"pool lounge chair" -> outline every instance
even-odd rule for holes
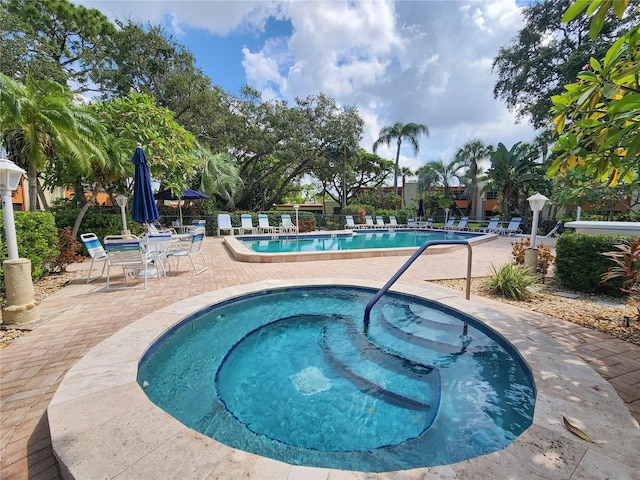
[[[229,214],[218,214],[217,219],[217,235],[220,236],[221,232],[228,231],[232,237],[235,231],[240,232],[240,227],[233,227],[232,225],[231,218]]]
[[[365,218],[365,225],[363,225],[363,228],[376,228],[376,226],[371,215],[366,215]]]
[[[258,214],[258,228],[260,232],[265,233],[278,233],[281,231],[281,227],[277,226],[271,226],[269,222],[268,214]]]
[[[509,236],[521,233],[520,225],[523,219],[519,217],[513,217],[510,221],[507,227],[500,228],[498,231],[499,234]]]
[[[252,222],[252,216],[249,214],[242,214],[241,219],[240,234],[243,235],[247,232],[254,234],[258,232],[258,227],[255,227]]]
[[[454,218],[450,218],[443,227],[443,229],[448,230],[455,230],[455,225],[456,219]]]
[[[389,215],[389,222],[388,226],[394,228],[400,228],[408,226],[405,224],[398,224],[395,216],[391,215],[390,217]]]
[[[458,231],[465,231],[469,230],[468,223],[469,217],[462,217],[459,222],[457,226],[458,227],[453,228]]]
[[[100,278],[104,276],[104,272],[107,264],[108,256],[97,236],[93,233],[85,233],[81,235],[81,239],[91,258],[91,264],[87,275],[87,279],[86,283],[89,283],[97,278]],[[99,277],[91,278],[91,273],[95,262],[104,262],[102,271]]]
[[[410,228],[417,228],[418,226],[418,224],[416,220],[411,218],[410,217],[407,221],[407,227]]]
[[[559,228],[562,226],[562,221],[558,221],[551,231],[550,231],[545,235],[538,238],[548,238],[557,237],[561,234],[558,233]]]
[[[491,219],[490,220],[489,222],[486,226],[480,227],[475,228],[474,231],[488,233],[498,233],[499,228],[500,218],[499,217],[495,217]]]
[[[359,227],[354,223],[353,216],[351,215],[346,215],[345,218],[345,222],[346,222],[344,226],[345,229],[355,229]]]
[[[298,227],[292,222],[291,217],[289,214],[285,214],[281,215],[281,223],[282,231],[287,232],[298,233]]]
[[[386,225],[382,216],[376,216],[375,225],[378,228],[386,228],[389,226],[387,225]]]

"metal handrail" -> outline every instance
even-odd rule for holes
[[[370,313],[372,308],[378,301],[389,289],[408,268],[428,247],[436,245],[467,245],[468,254],[466,288],[465,296],[468,301],[470,297],[471,274],[472,254],[471,247],[467,240],[434,240],[426,242],[420,247],[414,253],[393,276],[374,296],[368,303],[365,308],[364,317],[364,324],[366,329],[370,322]]]

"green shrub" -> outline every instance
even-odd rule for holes
[[[503,296],[516,300],[521,300],[525,298],[527,294],[527,288],[537,282],[537,277],[531,273],[527,267],[511,263],[507,263],[498,268],[492,265],[492,274],[484,281],[484,286],[494,292]]]
[[[58,231],[52,214],[47,212],[28,212],[14,211],[16,235],[18,247],[18,257],[30,259],[32,270],[32,277],[34,281],[48,274],[52,264],[59,255],[58,240]],[[8,258],[8,254],[3,217],[0,218],[0,290],[5,291],[4,277],[1,262]]]
[[[79,235],[83,233],[94,233],[102,241],[105,236],[109,235],[120,234],[122,227],[121,210],[117,207],[91,206],[84,215],[78,233],[78,240],[80,240]],[[68,203],[58,204],[52,210],[54,215],[57,228],[62,229],[66,227],[73,227],[80,209]],[[127,215],[127,227],[135,236],[143,233],[142,225],[133,221],[129,215]],[[86,251],[83,254],[88,255]]]
[[[622,283],[620,279],[613,279],[605,283],[601,283],[601,277],[612,265],[611,260],[601,254],[615,250],[615,245],[635,237],[628,237],[612,235],[591,235],[564,233],[558,239],[556,245],[555,277],[562,286],[578,291],[588,293],[602,293],[610,295],[621,295],[620,290]]]

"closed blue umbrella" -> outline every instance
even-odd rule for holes
[[[155,201],[151,185],[151,181],[147,158],[146,157],[140,143],[138,143],[136,150],[132,158],[135,168],[132,208],[131,214],[134,221],[141,223],[151,223],[159,220],[160,216]]]

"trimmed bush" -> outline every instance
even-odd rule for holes
[[[32,279],[36,281],[49,273],[52,264],[59,255],[58,240],[59,236],[53,215],[47,212],[29,212],[15,211],[14,215],[19,257],[30,259],[32,268]],[[0,216],[0,290],[4,292],[5,288],[3,271],[1,262],[8,258],[8,253],[4,227],[4,219]]]
[[[557,239],[556,250],[555,275],[560,284],[567,288],[586,293],[602,293],[610,295],[620,295],[621,280],[611,280],[605,283],[601,283],[601,275],[608,271],[615,264],[602,253],[614,251],[616,246],[621,240],[635,238],[615,235],[591,235],[564,233]]]

